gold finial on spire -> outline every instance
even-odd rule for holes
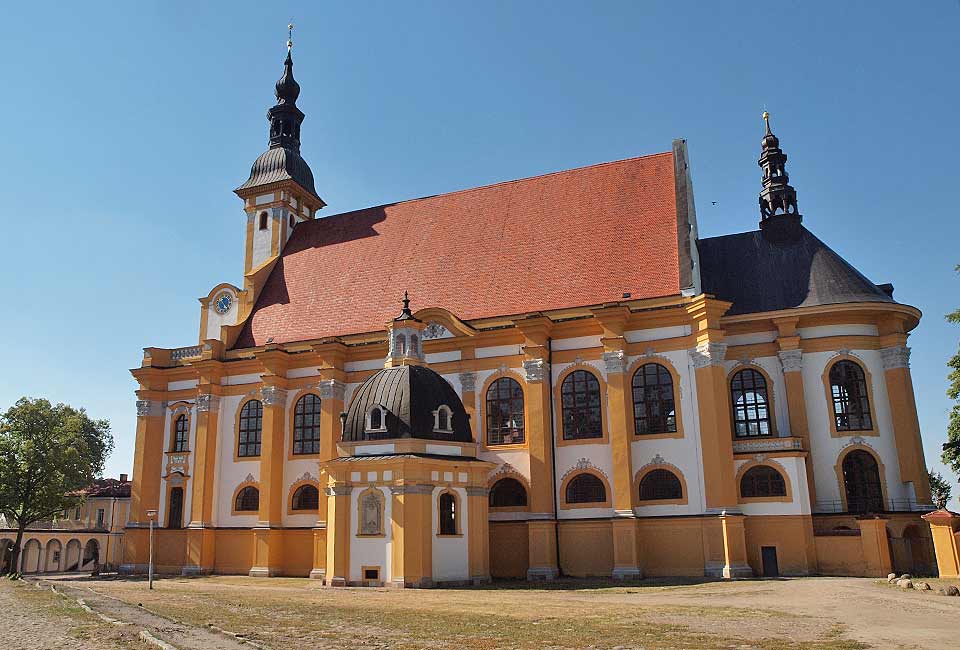
[[[766,127],[766,131],[769,135],[771,132],[769,120],[770,115],[769,114],[765,109],[762,114],[762,116],[765,122]]]
[[[291,21],[288,25],[288,39],[287,43],[288,51],[292,50],[292,32],[294,25]]]

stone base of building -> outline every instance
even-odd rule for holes
[[[633,567],[620,567],[614,569],[611,577],[615,580],[639,580],[643,578],[643,573],[639,568]]]
[[[326,576],[326,572],[325,569],[312,569],[309,575],[309,579],[320,580],[325,580]]]
[[[215,572],[212,567],[204,567],[193,565],[183,566],[181,570],[181,576],[196,576],[211,575]]]
[[[550,567],[537,567],[528,569],[527,574],[527,580],[532,581],[551,581],[556,579],[559,577],[559,573],[558,569]]]
[[[252,567],[247,574],[251,577],[274,577],[280,575],[280,573],[276,568],[270,567]]]

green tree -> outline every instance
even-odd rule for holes
[[[947,364],[950,369],[948,376],[949,385],[947,392],[948,397],[955,402],[950,412],[947,430],[948,443],[943,447],[942,461],[952,469],[960,477],[960,348],[957,354],[953,355]],[[947,320],[954,323],[960,323],[960,308],[946,316]],[[955,269],[960,272],[960,264]]]
[[[92,420],[83,409],[76,409],[64,404],[53,405],[47,400],[22,398],[0,417],[0,514],[5,515],[9,523],[17,522],[17,535],[5,570],[12,573],[17,567],[25,528],[48,519],[81,501],[77,491],[89,486],[102,472],[106,460],[114,447],[108,420]]]
[[[928,473],[933,503],[938,509],[945,509],[952,495],[952,487],[948,481],[940,474],[931,469]]]

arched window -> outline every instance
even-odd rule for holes
[[[562,418],[563,436],[564,440],[602,438],[601,399],[599,382],[595,375],[585,370],[575,370],[566,376],[561,385]]]
[[[186,415],[182,414],[176,418],[174,428],[174,436],[172,450],[174,452],[183,452],[187,451],[188,447],[189,423]]]
[[[321,399],[314,394],[308,393],[300,398],[296,404],[294,412],[293,439],[293,455],[310,454],[316,454],[320,452]]]
[[[646,474],[640,481],[639,490],[640,501],[667,500],[683,499],[683,493],[681,481],[673,472],[665,469],[654,469]]]
[[[406,354],[406,344],[407,340],[405,334],[398,334],[395,339],[395,355],[401,356]]]
[[[508,478],[499,479],[491,489],[489,496],[489,507],[525,507],[528,503],[526,490],[521,482],[513,478]]]
[[[410,341],[410,356],[419,356],[419,340],[417,334],[411,334]]]
[[[289,228],[293,228],[295,224],[295,218],[292,212],[289,216]]]
[[[565,494],[565,499],[567,503],[572,504],[595,503],[604,503],[606,500],[606,489],[602,480],[593,474],[587,473],[583,473],[576,476],[567,483]]]
[[[439,517],[439,535],[454,535],[458,534],[456,497],[449,492],[445,492],[440,495],[438,507]]]
[[[238,431],[238,457],[252,457],[259,456],[261,451],[262,419],[263,410],[261,401],[251,400],[246,403],[241,410]]]
[[[170,489],[169,498],[167,528],[174,529],[182,528],[183,522],[183,498],[184,496],[182,487],[175,487]]]
[[[268,212],[261,212],[259,216],[259,230],[266,230],[268,226]]]
[[[636,435],[677,432],[677,428],[673,382],[670,372],[662,365],[655,363],[648,363],[639,368],[633,376],[632,384],[635,431]]]
[[[845,456],[842,465],[842,469],[848,512],[858,513],[873,512],[882,512],[884,508],[882,488],[878,464],[874,456],[867,452],[856,448]]]
[[[509,377],[501,377],[490,384],[486,393],[486,421],[487,445],[519,444],[524,442],[524,401],[523,392],[519,382]]]
[[[448,433],[452,432],[452,414],[450,408],[445,405],[441,405],[434,413],[435,421],[434,432]]]
[[[235,502],[235,510],[239,512],[254,512],[259,510],[259,491],[256,487],[250,486],[246,486],[240,490],[237,494]]]
[[[869,430],[873,429],[867,386],[863,369],[857,363],[847,360],[842,360],[835,363],[830,369],[829,376],[835,421],[837,431],[850,431]]]
[[[308,485],[302,485],[295,490],[292,497],[291,509],[294,511],[314,511],[318,510],[319,504],[319,492],[317,486]]]
[[[774,468],[764,465],[758,465],[748,470],[741,479],[740,484],[741,497],[747,498],[768,497],[785,497],[787,493],[785,481],[782,475]]]
[[[366,420],[365,433],[376,433],[386,431],[386,414],[384,409],[380,406],[373,406],[367,411]]]
[[[735,437],[748,437],[767,436],[772,434],[766,380],[761,373],[753,369],[747,368],[736,373],[731,380],[731,397],[733,408]]]

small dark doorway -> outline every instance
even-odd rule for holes
[[[764,577],[779,577],[779,571],[776,547],[769,546],[761,547],[762,563],[762,572]]]
[[[179,487],[175,487],[170,490],[170,501],[167,527],[173,529],[178,529],[182,528],[183,508],[183,488]]]

